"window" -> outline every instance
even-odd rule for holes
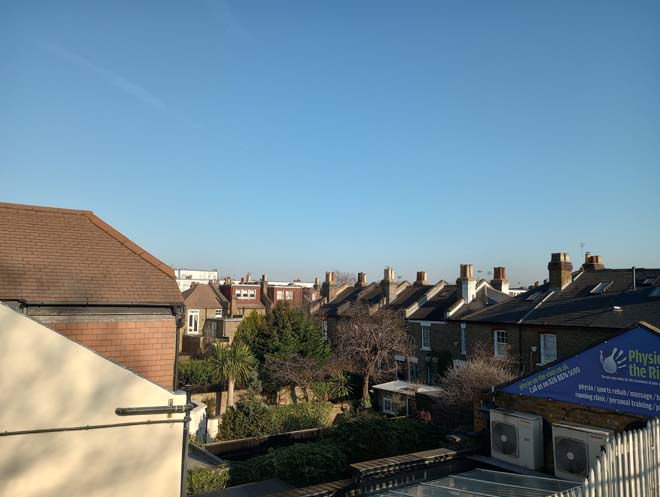
[[[254,289],[242,289],[240,288],[235,291],[236,298],[241,299],[252,299],[256,298],[256,290]]]
[[[285,299],[288,300],[293,300],[293,290],[286,290],[285,293]]]
[[[322,321],[322,334],[325,339],[327,339],[328,335],[328,325],[327,321]]]
[[[199,333],[199,309],[192,309],[188,311],[188,327],[187,332],[193,334]]]
[[[223,311],[220,307],[220,309],[215,309],[215,316],[218,317],[222,317],[223,313]]]
[[[609,287],[613,284],[613,280],[608,282],[602,282],[597,284],[590,292],[592,294],[602,294],[606,292]]]
[[[383,393],[382,404],[383,408],[383,412],[389,414],[394,414],[392,394],[388,393]]]
[[[431,326],[430,323],[421,323],[421,350],[431,350],[430,335],[430,330]]]
[[[507,355],[508,339],[508,332],[504,330],[494,330],[494,355],[497,357],[503,357]]]
[[[557,339],[556,335],[552,334],[541,334],[540,337],[541,364],[543,365],[555,361],[557,358]]]
[[[467,338],[466,327],[466,323],[461,323],[461,354],[466,354],[467,346]]]
[[[282,290],[278,290],[277,292],[276,290],[276,299],[278,300],[282,300],[284,297],[284,292]]]

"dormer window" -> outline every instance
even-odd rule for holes
[[[592,294],[601,294],[605,293],[608,288],[613,284],[613,280],[608,282],[602,282],[597,284],[590,292]]]

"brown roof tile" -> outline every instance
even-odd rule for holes
[[[182,302],[182,296],[176,284],[173,269],[150,254],[89,211],[0,203],[0,300],[19,300],[35,304],[98,304],[115,305],[178,304]]]

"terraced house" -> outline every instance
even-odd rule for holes
[[[182,322],[182,297],[170,267],[137,245],[89,211],[0,203],[0,302],[54,329],[120,364],[169,389],[173,388],[177,346],[177,328]]]
[[[573,355],[643,321],[655,326],[660,325],[660,269],[629,268],[607,269],[601,256],[586,254],[585,263],[575,272],[568,253],[552,253],[548,268],[548,278],[545,283],[532,288],[525,293],[495,306],[464,316],[461,321],[464,326],[468,343],[481,342],[491,344],[494,355],[511,355],[524,371],[534,370],[550,362]]]
[[[434,384],[443,367],[452,362],[465,360],[469,350],[468,338],[461,320],[465,316],[478,310],[493,306],[510,298],[508,291],[509,284],[503,267],[496,267],[494,271],[494,279],[489,282],[485,280],[475,281],[472,264],[461,264],[459,277],[454,285],[444,282],[435,294],[407,316],[409,333],[415,341],[418,361],[418,380],[425,383]]]

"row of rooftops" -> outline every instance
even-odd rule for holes
[[[340,314],[344,306],[357,300],[370,306],[402,310],[408,319],[435,321],[454,319],[479,322],[584,326],[624,328],[642,320],[660,325],[660,269],[608,269],[600,256],[587,254],[581,269],[574,271],[568,253],[553,253],[548,265],[549,279],[517,296],[511,298],[504,267],[496,267],[492,281],[474,280],[472,264],[462,264],[455,285],[442,281],[430,285],[425,271],[419,271],[414,283],[396,281],[394,268],[386,268],[381,282],[368,283],[365,273],[359,273],[354,286],[338,286],[334,272],[328,272],[322,285],[317,281],[310,290],[309,299],[314,300],[312,291],[320,292],[319,313],[327,317]],[[20,301],[29,305],[73,305],[178,306],[184,302],[175,280],[173,269],[137,245],[89,211],[0,203],[0,301]],[[221,294],[223,287],[245,286],[257,288],[269,282],[264,274],[259,282],[252,282],[246,277],[243,282],[227,281],[218,285]],[[241,307],[250,306],[247,297]],[[293,281],[292,288],[304,286]]]
[[[640,321],[646,321],[656,325],[660,324],[660,269],[631,268],[627,269],[606,269],[602,257],[586,253],[583,266],[575,272],[568,253],[553,253],[548,265],[549,277],[543,284],[539,283],[519,295],[511,297],[504,267],[495,267],[492,281],[474,280],[472,264],[463,264],[460,268],[460,275],[455,284],[450,284],[443,280],[435,284],[429,284],[424,270],[419,272],[413,285],[406,281],[394,284],[394,269],[387,268],[380,283],[367,283],[364,273],[358,273],[358,281],[355,285],[336,288],[334,274],[328,272],[320,294],[324,300],[318,313],[325,318],[337,317],[350,303],[361,302],[371,307],[404,311],[410,321],[435,321],[458,320],[470,322],[626,328]]]

